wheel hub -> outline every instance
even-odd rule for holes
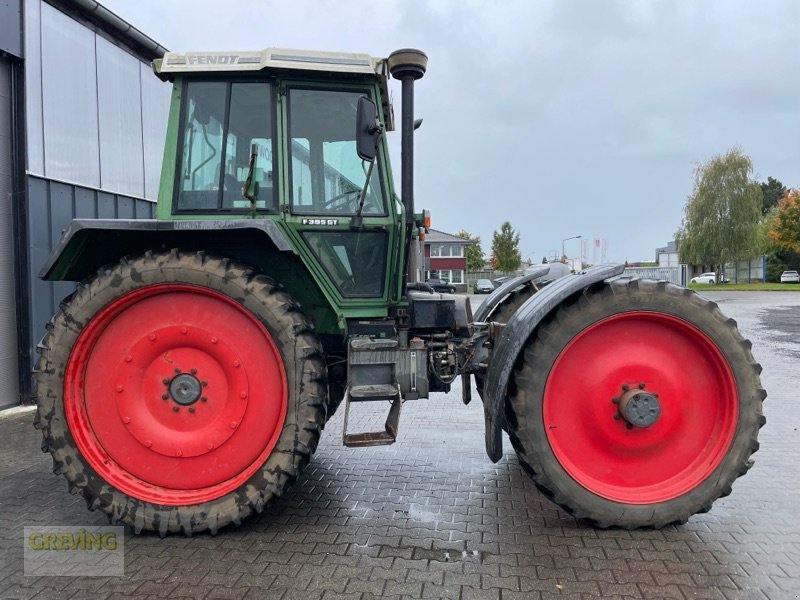
[[[619,400],[619,414],[630,425],[644,428],[648,427],[656,422],[661,413],[661,409],[657,394],[647,392],[642,389],[632,389],[625,392]]]
[[[198,401],[202,393],[202,387],[201,382],[192,374],[184,373],[175,376],[170,382],[168,386],[169,394],[173,401],[182,406],[188,406],[193,404]]]

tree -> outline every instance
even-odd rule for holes
[[[788,269],[800,269],[800,247],[796,250],[792,249],[793,244],[800,232],[796,233],[794,239],[788,226],[791,221],[790,214],[794,208],[792,199],[788,199],[783,206],[779,205],[773,208],[766,218],[759,224],[758,235],[760,251],[766,256],[766,277],[767,281],[779,282],[781,273]],[[790,190],[785,194],[788,196],[800,194],[797,190]],[[788,240],[783,239],[788,236]],[[785,241],[789,242],[788,246]]]
[[[727,262],[750,258],[758,252],[757,229],[761,211],[763,194],[760,185],[750,177],[752,170],[752,160],[741,152],[741,148],[733,148],[724,154],[715,156],[694,170],[694,187],[686,202],[682,224],[676,235],[676,239],[681,262],[713,265],[719,268]]]
[[[494,269],[500,270],[506,272],[515,271],[520,267],[521,259],[521,254],[519,250],[519,234],[515,232],[510,223],[506,221],[502,223],[500,231],[493,232],[492,249],[492,265]]]
[[[767,182],[761,183],[760,186],[763,194],[762,207],[762,214],[766,215],[771,209],[777,205],[779,201],[783,198],[787,191],[786,187],[778,180],[768,176]]]
[[[481,240],[479,236],[474,236],[462,229],[456,235],[463,239],[468,240],[472,243],[465,247],[465,251],[467,270],[473,272],[483,270],[485,262],[484,253],[481,247]]]
[[[778,246],[796,252],[800,252],[800,190],[796,189],[787,191],[783,197],[778,203],[776,209],[769,220],[768,237]]]

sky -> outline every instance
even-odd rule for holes
[[[673,239],[698,165],[736,145],[751,157],[756,181],[774,177],[790,187],[800,187],[800,5],[797,0],[484,0],[259,0],[171,0],[100,0],[106,6],[171,51],[254,50],[273,47],[359,52],[384,57],[397,48],[417,47],[429,55],[428,73],[416,83],[415,114],[425,122],[415,135],[415,208],[431,210],[433,228],[453,233],[463,229],[481,238],[483,252],[490,253],[492,234],[507,220],[519,234],[521,256],[537,261],[560,253],[563,241],[567,256],[576,257],[585,239],[589,262],[600,262],[598,253],[593,257],[594,239],[605,240],[607,262],[655,260],[655,250]],[[400,129],[389,135],[395,181],[399,191]],[[400,84],[392,82],[396,114],[400,115]]]

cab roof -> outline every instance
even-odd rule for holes
[[[388,91],[388,71],[386,59],[371,56],[367,54],[276,48],[268,48],[260,51],[241,51],[177,52],[166,52],[162,58],[155,59],[152,64],[154,73],[163,80],[172,80],[176,75],[220,73],[237,73],[262,71],[268,74],[284,74],[307,75],[322,74],[376,77],[379,84],[387,130],[393,130],[393,117]]]

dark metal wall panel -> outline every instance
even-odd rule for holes
[[[102,219],[117,218],[116,204],[114,201],[114,195],[106,192],[97,192],[97,216]]]
[[[96,191],[84,188],[75,188],[74,192],[75,212],[76,215],[81,215],[86,218],[97,218],[97,212]]]
[[[118,197],[117,204],[117,218],[124,219],[134,219],[134,207],[133,209],[134,202],[132,198]]]
[[[14,245],[14,215],[12,201],[13,180],[12,139],[12,112],[11,67],[5,59],[0,58],[0,407],[18,403],[18,368],[17,353]],[[0,26],[0,41],[5,34],[5,26]],[[4,13],[0,9],[0,24]]]
[[[53,312],[53,286],[36,278],[37,266],[46,261],[52,243],[50,239],[49,198],[49,187],[47,181],[29,177],[27,190],[28,196],[28,222],[30,293],[30,317],[29,330],[32,336],[29,342],[33,347],[44,334],[42,316]],[[32,354],[32,360],[36,361],[36,356]]]
[[[27,176],[28,216],[27,230],[29,241],[30,304],[29,343],[33,348],[45,333],[45,325],[57,308],[60,301],[74,290],[74,282],[44,282],[37,278],[38,273],[64,229],[73,218],[153,218],[154,204],[146,200],[123,196],[34,176]]]

